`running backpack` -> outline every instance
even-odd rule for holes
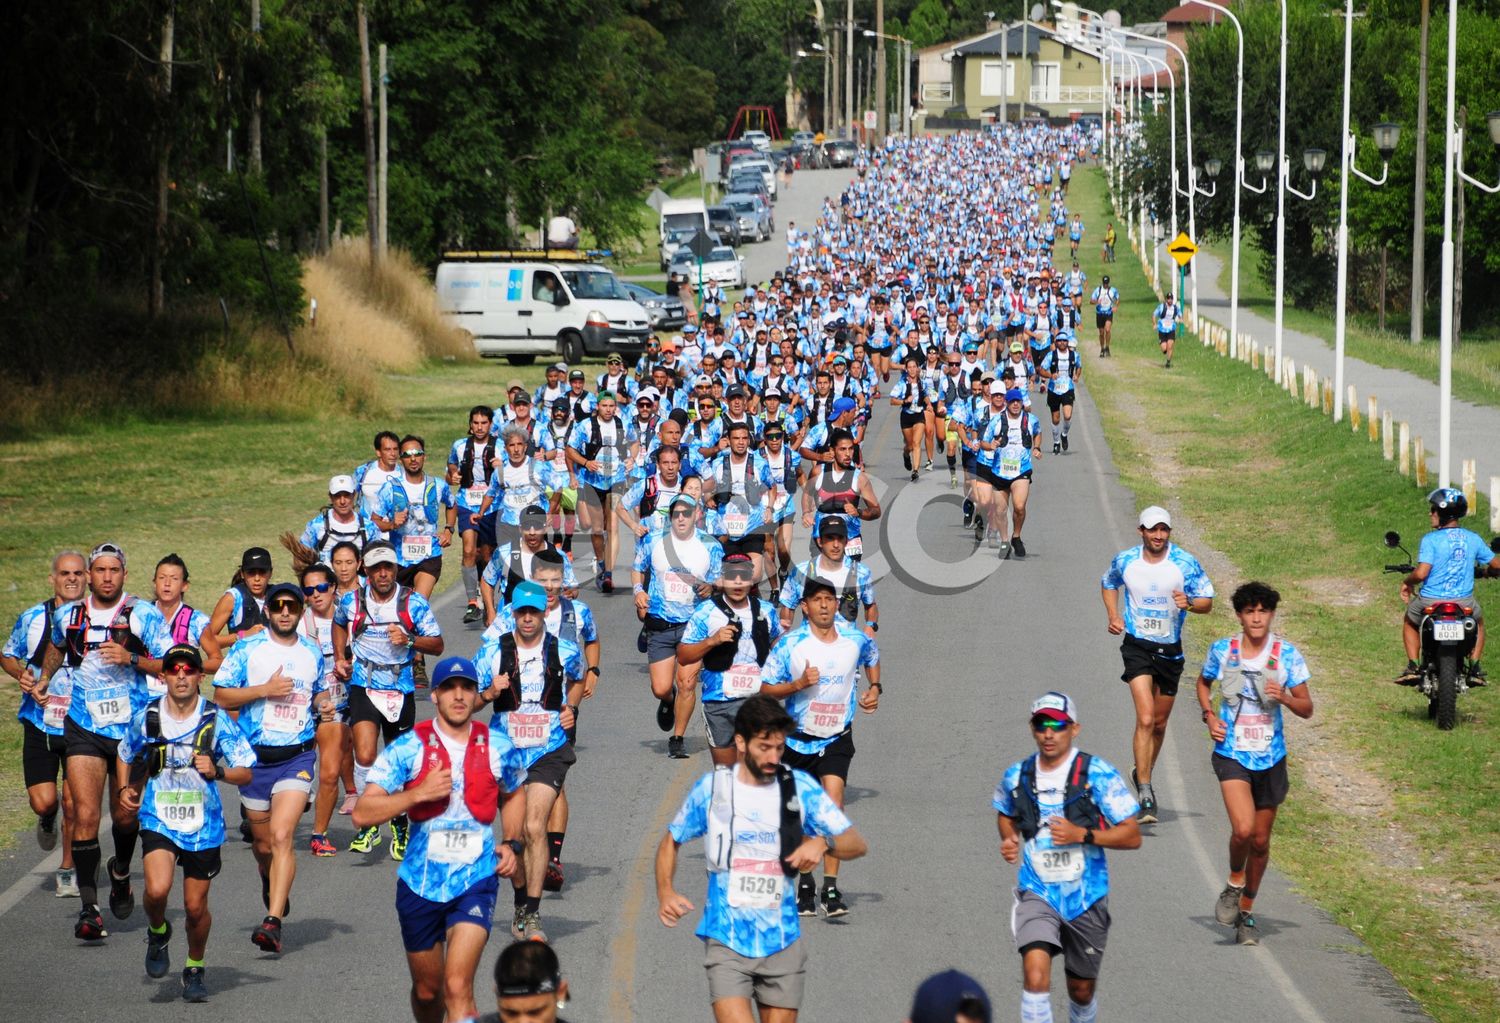
[[[507,675],[511,683],[504,689],[499,690],[494,702],[495,714],[519,709],[521,685],[517,645],[513,631],[500,637],[500,649],[496,675]],[[560,654],[558,637],[546,633],[542,641],[544,685],[540,705],[548,711],[561,711],[563,704],[564,674]]]
[[[85,599],[77,602],[70,612],[69,620],[64,629],[64,646],[66,663],[70,667],[78,667],[89,649],[86,639],[89,623]],[[110,639],[136,654],[148,653],[146,646],[130,629],[130,617],[136,605],[136,597],[126,594],[121,597],[109,626]]]
[[[1078,751],[1068,777],[1064,803],[1064,816],[1068,821],[1085,829],[1103,828],[1109,826],[1088,791],[1088,770],[1092,759],[1089,754]],[[1036,789],[1037,753],[1023,760],[1017,787],[1010,792],[1015,813],[1012,818],[1023,838],[1028,841],[1035,837],[1042,825],[1039,803]]]
[[[708,828],[705,838],[705,853],[710,871],[722,873],[730,869],[732,858],[733,832],[733,767],[715,767],[712,776]],[[786,862],[803,841],[804,833],[802,808],[792,770],[783,763],[775,767],[780,809],[779,834],[779,862],[785,876],[794,877],[798,871]]]
[[[465,489],[474,485],[475,446],[470,437],[470,442],[465,447],[464,454],[459,464],[460,478],[460,486]],[[495,439],[491,435],[483,446],[483,465],[490,470],[495,457],[496,448]],[[484,474],[489,477],[489,470]]]
[[[131,764],[131,782],[137,784],[146,778],[158,776],[166,767],[166,753],[170,742],[163,739],[161,729],[161,698],[157,698],[147,705],[145,712],[145,728],[146,744],[136,760]],[[213,755],[216,727],[217,706],[209,701],[204,701],[198,725],[191,738],[193,755]]]
[[[723,594],[715,594],[711,599],[714,606],[724,615],[731,626],[736,627],[736,639],[734,643],[724,643],[716,645],[703,657],[702,664],[706,670],[722,673],[731,667],[738,652],[740,620],[736,612],[730,608]],[[757,664],[763,666],[771,648],[770,628],[768,620],[762,613],[763,603],[752,592],[749,596],[752,619],[752,636]]]
[[[489,755],[489,728],[484,724],[474,719],[465,751],[463,766],[465,806],[478,823],[488,825],[493,823],[498,811],[500,788],[490,768]],[[416,724],[413,729],[423,749],[416,774],[403,788],[416,789],[430,771],[452,767],[445,744],[436,733],[434,722],[429,719]],[[406,812],[412,821],[422,822],[439,816],[448,808],[449,796],[415,804]]]
[[[354,589],[353,613],[350,619],[350,638],[358,638],[371,624],[364,589]],[[416,635],[414,620],[409,609],[411,591],[397,584],[396,608],[399,622],[409,634]]]

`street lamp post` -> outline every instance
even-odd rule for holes
[[[899,35],[889,34],[865,28],[862,33],[865,38],[877,38],[901,44],[903,54],[902,83],[902,134],[910,138],[910,96],[909,79],[912,41]]]

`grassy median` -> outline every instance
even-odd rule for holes
[[[1122,294],[1110,361],[1088,360],[1085,380],[1101,412],[1122,479],[1142,500],[1162,503],[1189,519],[1196,542],[1223,554],[1235,578],[1214,580],[1223,598],[1239,580],[1267,580],[1284,594],[1277,628],[1307,652],[1317,709],[1313,722],[1290,727],[1294,791],[1279,820],[1273,860],[1308,895],[1356,934],[1438,1021],[1500,1019],[1500,987],[1492,968],[1500,906],[1500,777],[1495,770],[1500,741],[1500,691],[1480,690],[1462,698],[1458,728],[1440,733],[1426,717],[1425,701],[1390,682],[1402,664],[1396,577],[1383,574],[1382,532],[1395,528],[1414,545],[1428,525],[1421,493],[1364,437],[1308,408],[1248,366],[1222,358],[1184,334],[1172,370],[1163,370],[1151,323],[1154,297],[1121,232],[1117,262],[1104,268],[1093,245],[1081,253],[1092,282],[1107,270]],[[1070,201],[1097,237],[1110,215],[1101,175],[1092,170],[1075,177]],[[1208,626],[1191,629],[1190,668],[1198,667],[1207,641],[1236,627],[1227,599],[1221,599]],[[1079,347],[1088,357],[1097,352],[1089,327]],[[1480,599],[1500,597],[1493,583],[1481,583]]]

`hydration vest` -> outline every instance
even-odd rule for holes
[[[1030,430],[1030,414],[1023,411],[1021,418],[1021,439],[1023,447],[1028,448],[1032,446],[1033,436]],[[1008,425],[1009,413],[1004,413],[1000,416],[998,442],[1001,449],[1009,445]]]
[[[474,485],[475,445],[471,436],[469,443],[465,447],[464,453],[459,463],[460,485],[464,490]],[[484,470],[484,478],[488,479],[493,470],[492,465],[496,452],[495,438],[491,435],[482,448],[483,453],[482,460]],[[528,442],[530,443],[529,431]]]
[[[251,592],[245,582],[243,580],[231,586],[229,592],[238,592],[241,598],[239,616],[238,620],[228,624],[228,631],[233,632],[245,631],[258,625],[269,627],[269,623],[261,606]]]
[[[64,641],[65,661],[69,667],[79,667],[85,655],[91,648],[87,642],[87,634],[89,627],[89,618],[86,598],[74,605],[64,629]],[[130,653],[143,654],[147,652],[145,644],[130,631],[130,617],[136,605],[136,597],[124,593],[116,606],[114,615],[108,628],[111,640],[126,648]]]
[[[489,728],[479,721],[470,721],[470,730],[462,767],[464,779],[464,802],[469,812],[479,824],[491,825],[497,816],[500,793],[499,784],[491,772],[489,758]],[[436,733],[434,721],[430,719],[416,724],[413,729],[423,749],[416,775],[403,787],[408,790],[418,787],[428,773],[434,770],[452,767],[446,745]],[[414,821],[421,822],[440,816],[448,808],[448,796],[413,804],[406,813]]]
[[[843,480],[834,480],[830,479],[837,470],[824,466],[820,472],[815,494],[818,511],[828,514],[845,514],[843,507],[845,503],[858,504],[859,492],[856,482],[859,470],[852,466],[844,471],[848,476]]]
[[[43,603],[43,614],[44,626],[35,648],[27,653],[26,663],[37,670],[42,666],[46,650],[49,644],[53,621],[53,615],[57,607],[57,600],[55,596],[46,599]]]
[[[763,603],[752,591],[749,597],[752,620],[752,636],[757,664],[763,666],[771,648],[770,628],[768,620],[762,614]],[[722,673],[731,667],[738,652],[738,634],[735,642],[717,644],[702,659],[703,667],[708,670]],[[737,612],[728,605],[727,600],[722,594],[715,594],[710,600],[726,618],[729,624],[739,632],[740,619]]]
[[[522,563],[521,541],[517,540],[509,545],[510,549],[508,558],[504,592],[504,603],[509,603],[511,597],[516,586],[527,580]],[[544,546],[543,550],[559,551],[557,547],[549,543]]]
[[[1243,699],[1243,685],[1245,678],[1241,662],[1241,648],[1240,637],[1236,636],[1230,640],[1228,653],[1218,681],[1218,687],[1223,700],[1237,716]],[[1258,702],[1264,707],[1268,702],[1265,696],[1265,685],[1267,681],[1275,681],[1279,684],[1285,685],[1285,672],[1281,660],[1282,641],[1278,638],[1272,638],[1263,673],[1250,679]]]
[[[733,469],[727,457],[716,468],[714,476],[715,491],[714,496],[722,510],[733,501]],[[748,452],[744,465],[744,493],[743,500],[748,503],[746,510],[758,503],[768,490],[761,484],[755,471],[755,456]],[[722,470],[723,478],[719,475]]]
[[[192,644],[190,630],[194,609],[183,602],[168,625],[174,645]]]
[[[495,714],[519,709],[521,705],[521,684],[517,645],[513,631],[501,636],[499,659],[496,675],[507,675],[511,683],[505,690],[499,690],[494,702]],[[564,689],[563,666],[561,662],[558,637],[544,633],[542,644],[544,686],[540,704],[547,711],[559,711],[563,708]]]
[[[350,622],[350,638],[357,638],[373,624],[370,620],[364,588],[354,590],[354,607]],[[396,588],[396,608],[399,621],[403,628],[410,634],[415,635],[415,624],[409,609],[411,590],[398,584]]]
[[[1090,795],[1087,784],[1088,770],[1092,757],[1088,754],[1078,750],[1068,777],[1063,808],[1065,820],[1085,829],[1106,827],[1107,823]],[[1032,840],[1041,828],[1042,822],[1036,788],[1037,753],[1023,760],[1017,787],[1011,791],[1015,826],[1026,841]]]
[[[585,446],[583,453],[586,461],[593,461],[602,447],[604,447],[600,422],[596,416],[590,418],[590,439]],[[610,445],[618,458],[620,450],[625,446],[626,423],[618,418],[612,421],[615,425],[615,442]]]
[[[158,697],[146,706],[144,718],[146,743],[139,757],[131,766],[131,781],[136,784],[148,777],[155,777],[165,770],[167,749],[173,743],[162,738],[161,725],[161,708],[162,698]],[[190,739],[194,756],[203,755],[212,756],[215,737],[217,706],[209,701],[204,701],[199,722]],[[187,737],[183,737],[173,741],[180,743]]]
[[[349,532],[335,524],[331,517],[331,507],[325,507],[322,512],[323,530],[316,547],[321,554],[326,543],[330,548],[340,542],[350,542],[362,553],[365,540],[365,528],[356,512],[353,532]]]
[[[705,836],[705,855],[710,871],[722,873],[729,870],[732,861],[734,766],[719,766],[713,772],[707,832]],[[797,870],[786,862],[803,841],[803,814],[792,770],[784,764],[777,764],[776,769],[780,812],[779,831],[780,855],[778,859],[785,877],[796,876]]]

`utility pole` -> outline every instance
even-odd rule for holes
[[[372,271],[380,259],[379,238],[380,234],[374,122],[367,9],[365,3],[361,2],[356,5],[357,26],[360,49],[361,93],[366,162],[367,220],[367,231]]]
[[[263,171],[262,154],[262,95],[258,80],[252,87],[251,105],[248,128],[249,169],[252,174],[259,175]],[[258,51],[261,44],[261,0],[251,0],[251,19],[252,47]]]
[[[1001,79],[1001,100],[1000,121],[1002,125],[1008,123],[1008,113],[1009,83],[1011,77],[1008,66],[1009,62],[1008,49],[1008,26],[1001,22]]]
[[[171,135],[170,128],[175,29],[175,4],[170,4],[163,18],[159,54],[157,93],[158,104],[156,190],[151,249],[149,259],[150,280],[148,295],[148,313],[154,320],[164,312],[164,263],[170,189],[170,169]]]
[[[319,137],[319,207],[318,254],[325,254],[329,251],[330,245],[329,220],[329,192],[327,126],[320,126]]]
[[[845,124],[849,130],[850,137],[853,138],[855,85],[854,56],[854,0],[848,0],[845,27],[845,61],[846,77],[845,100]]]
[[[832,132],[831,127],[836,127],[841,121],[843,111],[841,62],[842,36],[835,23],[834,32],[830,34],[830,43],[829,64],[831,71],[831,119],[828,123],[830,127],[825,127],[825,132],[831,136]]]
[[[1427,158],[1428,70],[1430,23],[1430,0],[1421,0],[1417,118],[1415,141],[1415,170],[1413,194],[1412,278],[1410,329],[1409,341],[1413,344],[1420,344],[1423,339],[1425,292],[1425,205]]]
[[[875,36],[876,55],[875,64],[877,124],[875,141],[882,144],[889,130],[887,91],[886,41],[883,37],[885,31],[884,0],[876,0],[875,17]]]
[[[388,138],[387,93],[388,69],[386,43],[378,46],[379,82],[378,179],[378,202],[379,246],[382,258],[387,250],[388,240],[387,214],[388,208]]]

